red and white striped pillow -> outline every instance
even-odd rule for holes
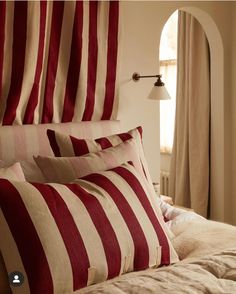
[[[91,153],[82,156],[74,157],[42,157],[44,156],[33,157],[38,166],[41,170],[45,177],[48,182],[63,183],[67,183],[79,178],[83,177],[91,173],[98,171],[102,171],[114,168],[126,162],[131,161],[137,170],[145,177],[140,160],[138,156],[138,148],[136,140],[135,141],[133,138],[116,146],[108,148],[99,152]]]
[[[76,290],[91,284],[101,282],[127,272],[178,262],[178,257],[167,236],[165,222],[158,215],[153,204],[147,195],[147,181],[137,172],[133,166],[127,163],[112,170],[91,174],[70,184],[52,184],[17,182],[0,179],[0,229],[1,233],[0,246],[8,272],[19,271],[25,276],[25,282],[21,287],[22,293],[71,293]],[[15,287],[13,293],[18,292]]]
[[[17,162],[9,166],[5,166],[4,162],[2,161],[0,161],[0,178],[8,179],[18,181],[25,181],[25,177],[23,171],[19,162]]]
[[[97,152],[117,145],[133,138],[137,141],[138,149],[138,155],[140,159],[143,169],[143,171],[149,183],[152,185],[152,182],[147,163],[145,157],[142,142],[142,127],[138,127],[128,132],[100,138],[98,139],[82,139],[74,137],[69,135],[63,134],[53,130],[47,130],[47,135],[53,152],[56,157],[64,157],[81,156],[86,154],[91,153]]]

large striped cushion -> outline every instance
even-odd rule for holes
[[[0,246],[8,272],[17,270],[23,273],[25,281],[21,288],[22,293],[70,293],[85,286],[112,278],[126,272],[164,265],[176,262],[178,258],[165,232],[165,224],[156,212],[154,205],[147,195],[147,182],[138,173],[133,166],[127,163],[112,170],[91,174],[70,184],[52,184],[17,182],[0,179]],[[13,293],[17,293],[17,289],[13,289]]]
[[[94,172],[107,170],[118,166],[128,161],[132,161],[136,169],[144,176],[142,166],[138,156],[138,150],[137,141],[133,138],[129,140],[124,142],[123,142],[116,146],[108,148],[99,152],[91,153],[81,156],[75,157],[47,157],[39,156],[34,158],[37,164],[41,170],[45,177],[48,182],[64,183],[69,182],[87,175]]]
[[[140,160],[143,167],[144,172],[149,183],[152,184],[151,176],[150,175],[144,153],[142,142],[142,127],[138,127],[126,133],[122,133],[105,137],[103,137],[96,139],[88,139],[80,138],[69,135],[63,134],[54,130],[48,129],[47,133],[51,148],[52,148],[54,155],[58,157],[64,156],[81,156],[90,153],[97,152],[104,149],[114,146],[133,138],[137,141]]]

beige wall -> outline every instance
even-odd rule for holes
[[[162,1],[124,1],[120,2],[122,31],[121,29],[122,50],[120,58],[120,105],[118,114],[118,118],[121,119],[124,130],[138,125],[142,125],[144,129],[144,146],[152,177],[155,182],[159,179],[160,156],[159,153],[159,103],[155,101],[148,101],[146,97],[154,80],[141,80],[135,84],[131,79],[132,73],[137,71],[141,74],[151,74],[158,73],[158,56],[159,40],[163,26],[168,18],[176,9],[188,6],[200,8],[209,14],[217,26],[222,38],[224,50],[224,72],[225,82],[223,107],[224,109],[224,120],[222,124],[224,127],[224,137],[220,139],[224,142],[224,148],[220,149],[225,154],[219,154],[223,159],[222,169],[225,175],[223,182],[225,182],[224,190],[222,194],[224,209],[222,220],[236,223],[236,219],[233,215],[232,200],[233,202],[233,192],[236,191],[236,181],[232,181],[231,170],[236,176],[236,169],[232,168],[232,159],[234,159],[236,164],[236,153],[232,147],[232,141],[236,147],[236,119],[232,125],[233,117],[232,109],[236,109],[236,104],[233,98],[236,94],[235,83],[231,82],[231,76],[236,77],[235,66],[236,68],[236,59],[232,51],[236,52],[235,37],[232,41],[232,28],[234,28],[236,34],[236,21],[233,22],[233,17],[236,13],[235,3],[220,1],[216,2],[188,1],[170,1],[166,2]],[[232,190],[232,182],[235,183],[235,191]],[[232,66],[232,60],[234,63],[234,70]],[[217,146],[215,146],[215,152],[217,152]],[[222,181],[218,177],[217,181]]]

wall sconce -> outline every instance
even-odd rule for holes
[[[162,82],[161,77],[163,75],[148,75],[142,76],[135,72],[132,76],[133,81],[137,82],[139,79],[144,78],[152,78],[156,77],[157,79],[157,80],[154,84],[149,95],[148,94],[148,99],[157,100],[164,100],[171,99],[171,98],[166,88],[164,83]]]

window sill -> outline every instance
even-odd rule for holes
[[[172,150],[160,150],[160,154],[163,155],[170,155],[171,157],[172,153]]]

